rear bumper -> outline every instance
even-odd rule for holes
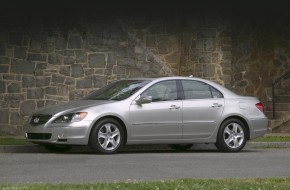
[[[252,139],[264,136],[266,133],[268,129],[268,119],[266,118],[263,118],[259,119],[254,119],[250,120],[251,125],[250,130],[250,139]]]

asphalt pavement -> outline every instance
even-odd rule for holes
[[[27,144],[25,145],[0,145],[0,153],[43,153],[48,152],[40,146],[38,145],[31,144]],[[260,142],[248,141],[244,149],[249,149],[270,148],[290,148],[290,142]],[[123,147],[122,152],[139,151],[165,151],[172,150],[166,145],[129,145],[131,146],[127,146]],[[193,150],[217,150],[215,146],[212,144],[196,144],[190,149]],[[70,152],[88,152],[92,151],[88,148],[89,147],[84,146],[74,147],[73,148]],[[269,133],[264,136],[290,136],[290,134],[288,133]],[[18,138],[22,138],[24,137],[20,137]]]
[[[195,144],[190,150],[182,152],[177,152],[171,149],[166,145],[135,145],[125,146],[118,154],[110,155],[96,155],[86,146],[81,146],[75,147],[67,153],[58,153],[60,154],[49,153],[39,145],[30,144],[24,145],[12,145],[0,146],[0,184],[4,184],[11,183],[15,184],[32,183],[49,183],[53,184],[66,183],[91,183],[100,182],[158,180],[166,180],[186,178],[257,178],[280,177],[290,177],[290,142],[255,142],[249,141],[241,152],[237,153],[220,153],[213,144]]]
[[[248,149],[248,148],[238,153],[222,153],[215,150],[191,150],[184,152],[154,150],[148,151],[129,151],[111,155],[97,155],[90,153],[68,153],[62,154],[40,153],[0,153],[0,184],[24,184],[29,183],[48,184],[72,183],[76,184],[83,183],[109,182],[122,181],[130,182],[139,181],[148,181],[180,179],[188,178],[192,179],[209,178],[258,178],[281,177],[290,177],[290,149],[283,148],[279,149]]]

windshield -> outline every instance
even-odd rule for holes
[[[82,99],[87,100],[116,100],[118,101],[126,99],[132,95],[151,81],[147,80],[119,80],[121,81],[114,82],[98,90],[93,92],[84,98]]]

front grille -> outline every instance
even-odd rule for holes
[[[27,137],[28,139],[41,140],[47,140],[51,138],[52,134],[48,133],[27,133]]]
[[[44,124],[53,116],[51,115],[37,114],[39,115],[33,115],[30,119],[30,124],[35,125],[39,125]]]

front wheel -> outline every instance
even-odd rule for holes
[[[229,119],[222,123],[222,124],[218,133],[217,139],[216,146],[220,151],[225,152],[238,152],[243,149],[246,143],[247,135],[246,129],[244,123],[237,119]]]
[[[115,153],[119,151],[124,142],[124,134],[123,129],[119,122],[114,119],[110,118],[106,118],[99,121],[92,130],[90,136],[89,144],[95,153],[107,154],[111,154]]]

